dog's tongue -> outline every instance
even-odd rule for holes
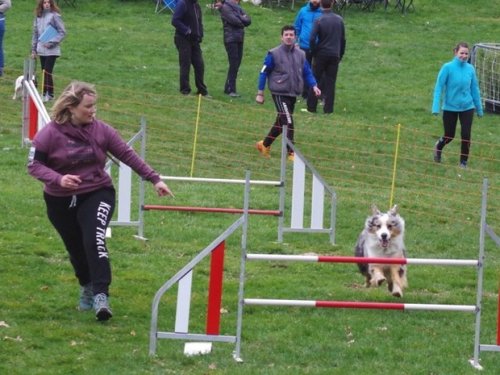
[[[381,243],[382,247],[387,248],[389,243],[389,241],[387,240],[382,240]]]

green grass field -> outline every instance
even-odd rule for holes
[[[14,78],[22,74],[24,60],[29,55],[34,1],[17,0],[8,14],[4,44],[6,55],[5,75],[0,78],[0,209],[0,373],[11,374],[403,374],[447,375],[478,373],[467,362],[473,356],[474,314],[466,313],[263,307],[245,307],[242,342],[243,364],[232,360],[233,345],[216,342],[210,356],[184,357],[183,342],[160,340],[156,357],[148,356],[151,303],[156,290],[231,224],[237,216],[195,213],[145,212],[145,242],[134,240],[135,228],[113,228],[113,236],[108,242],[113,264],[112,305],[115,317],[106,324],[96,323],[91,313],[76,312],[78,288],[61,241],[46,218],[41,185],[25,173],[28,148],[21,145],[22,102],[12,100]],[[366,12],[351,6],[344,14],[348,45],[338,76],[335,114],[330,116],[303,114],[304,102],[296,105],[296,145],[337,194],[336,244],[330,244],[326,235],[285,234],[284,243],[277,243],[277,218],[251,216],[248,231],[249,253],[350,255],[372,203],[384,210],[392,203],[398,204],[407,226],[406,243],[410,258],[478,258],[482,178],[488,178],[488,225],[500,234],[500,118],[492,113],[475,119],[469,169],[458,169],[459,140],[446,147],[442,165],[432,162],[432,146],[441,133],[441,120],[430,114],[433,85],[441,63],[450,60],[456,42],[498,42],[499,0],[476,2],[464,0],[414,0],[415,9],[405,16],[392,7]],[[271,160],[260,158],[253,145],[267,133],[275,114],[269,93],[263,106],[254,104],[258,74],[266,51],[278,44],[282,25],[292,23],[297,12],[273,2],[272,8],[242,4],[253,20],[246,34],[244,59],[238,79],[240,98],[232,100],[222,93],[227,67],[220,19],[203,0],[205,35],[203,46],[210,100],[181,96],[178,92],[178,65],[169,13],[154,14],[154,1],[80,0],[75,9],[60,1],[68,35],[54,72],[56,94],[73,79],[95,82],[99,93],[98,116],[116,127],[127,140],[138,131],[142,117],[147,122],[147,161],[163,175],[242,179],[248,169],[253,179],[279,180],[279,144],[274,145]],[[395,301],[384,289],[366,289],[355,265],[253,262],[247,265],[246,297],[449,304],[476,304],[476,271],[467,267],[409,266],[409,287],[403,299]],[[175,199],[158,199],[147,185],[146,203],[220,207],[243,207],[243,186],[170,182]],[[499,270],[498,247],[487,238],[481,344],[495,344]],[[235,335],[241,232],[237,231],[227,242],[221,334]],[[195,271],[190,330],[199,334],[204,331],[208,269],[206,260]],[[251,187],[251,208],[278,209],[278,192],[272,187]],[[165,297],[160,307],[160,330],[173,330],[176,290]],[[500,373],[499,353],[481,353],[482,374]],[[292,177],[289,163],[287,179]]]

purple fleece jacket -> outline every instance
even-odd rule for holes
[[[93,122],[83,126],[76,126],[69,123],[59,124],[53,121],[49,122],[45,127],[36,134],[29,154],[28,169],[29,174],[41,181],[45,184],[44,192],[54,196],[68,196],[90,192],[105,187],[112,187],[112,181],[105,169],[107,151],[117,159],[129,166],[144,179],[155,184],[161,180],[159,174],[143,161],[135,151],[124,141],[116,130],[102,121],[94,120]],[[67,174],[78,175],[82,181],[77,190],[69,190],[60,186],[61,177]]]

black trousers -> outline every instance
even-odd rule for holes
[[[233,42],[229,43],[225,43],[225,47],[227,54],[229,65],[226,82],[224,88],[224,93],[228,94],[237,92],[236,87],[236,82],[239,69],[242,61],[243,53],[243,42]]]
[[[313,63],[313,73],[317,82],[321,82],[322,97],[324,98],[324,102],[323,113],[333,113],[334,109],[335,91],[336,80],[340,61],[338,57],[330,56],[315,56]],[[308,110],[316,113],[318,100],[310,88],[307,103]]]
[[[190,68],[192,64],[194,70],[195,84],[199,94],[203,95],[207,95],[208,91],[204,81],[204,63],[201,48],[199,42],[176,34],[174,37],[174,42],[179,54],[180,78],[180,92],[187,95],[191,92],[190,79]]]
[[[461,147],[460,162],[467,161],[469,156],[471,139],[471,133],[474,111],[474,109],[461,112],[443,111],[443,118],[444,136],[439,139],[436,146],[438,150],[442,150],[446,144],[450,143],[454,139],[458,120],[460,120],[461,128]]]
[[[108,294],[111,281],[111,270],[108,252],[106,245],[105,234],[114,211],[115,203],[115,190],[111,188],[105,188],[93,192],[67,197],[56,197],[44,193],[48,218],[63,240],[76,276],[81,286],[92,283],[94,294],[103,293]]]
[[[56,60],[58,56],[40,56],[41,69],[44,73],[43,81],[43,95],[47,94],[53,97],[54,95],[53,71],[55,64]]]
[[[287,138],[293,143],[294,139],[294,127],[293,114],[296,101],[296,97],[277,95],[272,94],[272,97],[277,111],[277,115],[274,123],[268,134],[264,140],[263,145],[267,147],[271,146],[274,141],[278,136],[282,134],[283,128],[283,124],[288,126],[287,134]],[[289,147],[286,148],[289,150]]]

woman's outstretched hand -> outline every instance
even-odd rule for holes
[[[170,196],[174,197],[173,193],[171,191],[167,185],[162,181],[160,181],[154,185],[155,191],[157,192],[158,196]]]

